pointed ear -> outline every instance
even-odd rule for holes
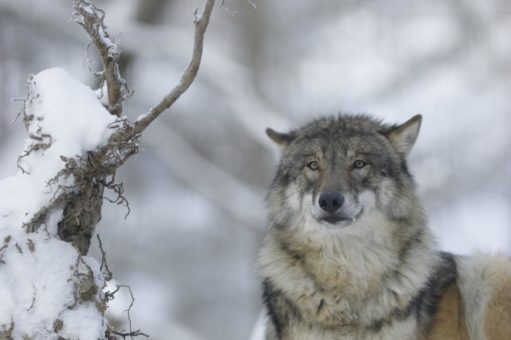
[[[422,117],[419,113],[404,123],[390,130],[386,134],[391,143],[397,150],[400,153],[405,157],[407,157],[415,143],[421,126]]]
[[[291,142],[295,137],[296,136],[292,133],[281,133],[274,130],[268,127],[265,131],[267,135],[271,140],[277,144],[282,147],[284,147],[290,144]]]

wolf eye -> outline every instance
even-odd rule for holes
[[[362,160],[355,160],[353,164],[353,167],[359,169],[360,169],[366,166],[368,164]]]
[[[314,171],[319,169],[319,163],[316,161],[312,161],[308,163],[307,162],[307,167],[312,170],[314,170]]]

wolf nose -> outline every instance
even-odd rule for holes
[[[344,203],[344,199],[343,195],[339,192],[322,192],[320,195],[319,200],[319,204],[320,208],[329,213],[333,213],[337,211],[343,204]]]

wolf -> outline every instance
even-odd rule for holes
[[[260,273],[263,279],[263,298],[267,315],[266,340],[368,339],[395,340],[422,339],[455,340],[498,340],[511,339],[511,262],[504,256],[489,256],[463,257],[439,251],[433,235],[427,225],[425,213],[417,194],[416,185],[407,165],[407,158],[416,141],[422,121],[421,115],[416,115],[401,125],[385,123],[367,115],[340,114],[336,116],[318,119],[298,129],[285,133],[268,128],[265,133],[279,146],[281,155],[277,171],[268,193],[269,227],[258,258]]]

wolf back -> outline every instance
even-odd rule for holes
[[[284,134],[268,128],[267,134],[281,148],[281,160],[267,197],[269,212],[269,229],[259,257],[260,271],[263,277],[263,297],[268,316],[267,339],[488,339],[498,332],[511,334],[511,327],[492,325],[490,304],[496,304],[495,287],[511,287],[511,267],[507,260],[493,258],[476,267],[470,260],[439,252],[426,222],[422,206],[416,194],[416,187],[407,165],[407,158],[418,136],[422,118],[419,114],[401,125],[389,125],[365,115],[339,115],[314,121],[299,129]],[[507,293],[503,307],[511,322],[511,294]],[[504,274],[481,278],[480,274],[485,270]],[[467,306],[467,296],[483,307],[477,308]],[[485,284],[476,291],[468,278]]]

